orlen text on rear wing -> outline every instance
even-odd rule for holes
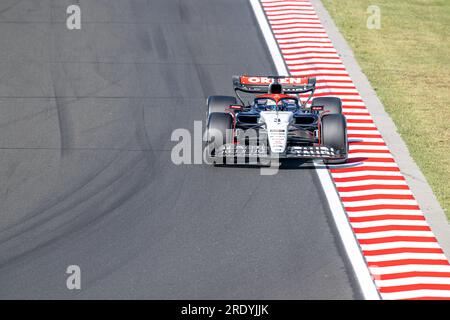
[[[309,78],[307,77],[298,77],[276,76],[253,76],[243,75],[241,76],[233,76],[233,84],[235,89],[243,92],[252,93],[268,93],[269,85],[274,82],[279,83],[283,86],[284,93],[289,94],[298,94],[307,92],[315,90],[316,78],[314,77]]]
[[[238,93],[238,91],[249,93],[261,94],[268,93],[270,84],[275,82],[281,84],[283,88],[283,92],[286,94],[298,94],[312,92],[308,98],[307,101],[311,98],[315,90],[316,78],[314,77],[299,77],[277,76],[255,76],[243,75],[241,76],[233,76],[233,85],[237,96],[242,101]]]

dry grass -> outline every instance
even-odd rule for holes
[[[450,44],[450,0],[321,0],[353,50],[359,64],[377,92],[387,111],[393,119],[412,156],[424,174],[445,211],[450,219]],[[366,9],[371,5],[378,5],[381,10],[381,30],[370,30],[365,26],[369,14]]]

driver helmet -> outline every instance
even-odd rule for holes
[[[268,111],[275,110],[276,108],[276,103],[274,100],[270,99],[256,99],[256,107],[261,111]]]

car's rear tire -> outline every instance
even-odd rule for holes
[[[215,150],[220,147],[226,144],[232,143],[233,136],[232,132],[233,128],[233,119],[231,114],[223,112],[214,112],[208,115],[207,132],[207,148],[208,156],[211,156],[211,162],[216,165],[217,164],[225,164],[225,159],[221,157],[219,158],[215,156]]]
[[[348,156],[348,145],[347,128],[346,123],[345,116],[341,114],[327,114],[322,116],[321,121],[321,144],[327,147],[332,148],[337,151],[342,155],[342,159],[330,160],[323,161],[328,164],[333,164],[346,163]]]
[[[208,96],[206,104],[207,107],[206,114],[207,119],[209,115],[213,113],[218,112],[224,113],[226,108],[227,108],[231,105],[235,105],[237,104],[237,100],[235,97],[231,96]]]
[[[312,102],[311,106],[323,106],[323,110],[322,113],[333,114],[342,114],[342,102],[340,98],[334,97],[317,97],[312,100]]]

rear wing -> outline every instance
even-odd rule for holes
[[[241,76],[233,76],[233,82],[234,90],[249,93],[257,93],[261,94],[268,93],[269,87],[270,84],[275,82],[281,84],[283,88],[283,92],[286,94],[297,94],[315,91],[316,77],[307,78],[309,77],[298,77],[276,76],[253,76],[243,75]]]
[[[303,108],[305,108],[307,104],[314,94],[316,82],[316,77],[299,77],[277,76],[253,76],[243,75],[241,76],[233,76],[233,84],[236,95],[243,105],[244,103],[238,92],[261,94],[268,93],[270,84],[273,83],[278,83],[282,85],[284,94],[298,94],[310,92],[309,96],[303,102],[299,100]]]

